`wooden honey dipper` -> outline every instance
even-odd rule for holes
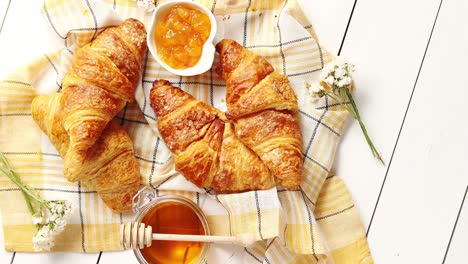
[[[246,247],[254,243],[256,240],[254,235],[249,233],[244,234],[240,234],[236,236],[219,236],[197,235],[166,234],[156,233],[152,233],[152,227],[143,223],[133,222],[129,222],[125,223],[122,223],[120,227],[120,232],[119,236],[120,242],[124,249],[137,248],[143,249],[145,246],[150,247],[153,240],[187,241],[192,241],[210,243],[218,243],[237,244]]]

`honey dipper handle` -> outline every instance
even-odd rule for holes
[[[150,247],[153,240],[188,241],[214,243],[231,243],[247,246],[253,244],[256,240],[255,235],[249,233],[245,234],[240,234],[236,236],[217,236],[195,235],[168,234],[152,233],[152,226],[147,226],[143,223],[133,222],[122,223],[120,230],[120,243],[124,249],[137,248]]]
[[[234,243],[238,242],[237,237],[225,236],[216,236],[194,235],[189,235],[173,234],[169,234],[153,233],[152,235],[152,239],[155,240],[161,240],[182,241],[207,242],[220,243]]]

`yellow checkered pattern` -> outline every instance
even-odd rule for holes
[[[331,55],[320,47],[313,29],[294,0],[253,1],[241,0],[226,1],[205,0],[201,1],[217,16],[221,36],[234,39],[249,49],[263,56],[281,73],[287,75],[299,98],[299,118],[304,140],[304,181],[299,191],[276,189],[218,196],[210,191],[196,188],[175,172],[170,153],[159,136],[156,117],[149,105],[149,91],[154,80],[164,78],[203,101],[215,106],[223,105],[225,94],[225,82],[212,70],[195,77],[175,76],[164,70],[148,52],[145,60],[142,82],[136,93],[136,103],[127,105],[116,118],[134,141],[135,155],[140,164],[142,184],[154,187],[159,195],[173,193],[186,196],[198,204],[206,212],[212,234],[231,235],[249,232],[255,234],[258,242],[244,250],[245,263],[372,263],[363,228],[351,198],[342,181],[330,173],[340,135],[348,115],[342,108],[326,97],[318,102],[310,101],[303,82],[316,79],[324,64],[331,60]],[[36,94],[56,92],[61,89],[61,81],[69,67],[74,50],[90,41],[104,28],[119,24],[124,18],[134,17],[149,25],[150,14],[138,9],[134,1],[126,0],[86,1],[64,1],[46,0],[41,11],[57,37],[63,39],[64,49],[40,57],[24,67],[16,70],[0,83],[0,150],[4,152],[24,181],[38,191],[47,199],[69,199],[75,206],[75,211],[64,232],[57,239],[54,251],[95,252],[121,249],[118,243],[118,227],[121,222],[133,220],[134,214],[115,214],[104,205],[95,192],[75,183],[66,182],[62,174],[63,164],[60,156],[31,118],[30,103]],[[32,251],[33,226],[19,189],[5,178],[0,178],[0,207],[2,211],[6,249],[10,251]]]

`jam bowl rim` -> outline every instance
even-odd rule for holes
[[[210,10],[203,5],[199,3],[186,0],[178,0],[174,1],[169,1],[162,4],[158,5],[154,11],[151,19],[147,36],[148,49],[157,62],[168,71],[179,76],[194,76],[208,71],[212,66],[214,60],[215,48],[213,43],[217,30],[217,25],[215,16]],[[209,36],[203,45],[201,57],[195,65],[184,69],[175,69],[163,61],[157,54],[157,44],[154,38],[156,22],[164,12],[171,7],[178,4],[182,4],[187,5],[196,9],[207,15],[210,21],[210,25],[211,27]]]

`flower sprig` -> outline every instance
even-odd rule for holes
[[[19,187],[22,193],[29,211],[32,216],[32,222],[36,228],[36,233],[32,240],[35,251],[48,251],[54,246],[53,239],[56,235],[63,231],[67,221],[72,212],[72,206],[68,201],[60,200],[45,200],[36,192],[23,182],[18,174],[13,169],[11,165],[1,150],[0,153],[0,171]]]
[[[153,0],[136,0],[137,6],[140,8],[144,8],[146,12],[152,12],[155,8],[155,1]]]
[[[340,59],[338,59],[324,66],[320,77],[320,81],[310,84],[306,82],[306,87],[308,90],[310,95],[315,98],[319,98],[327,95],[345,107],[348,111],[358,122],[366,140],[372,152],[373,156],[377,158],[380,162],[384,163],[380,154],[375,147],[369,136],[366,128],[362,120],[357,106],[353,98],[351,93],[354,89],[352,74],[354,72],[355,68],[353,64],[345,62]]]

